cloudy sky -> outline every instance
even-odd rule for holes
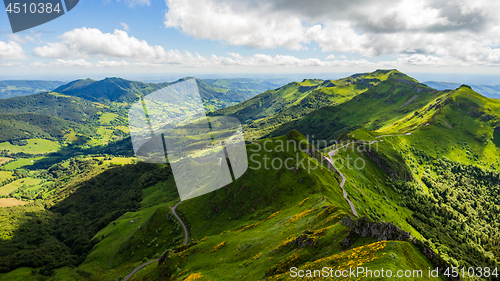
[[[83,76],[129,76],[174,74],[210,75],[307,74],[372,71],[378,68],[395,68],[408,73],[468,73],[500,75],[500,2],[477,0],[387,0],[383,1],[363,0],[102,0],[81,0],[79,5],[67,14],[48,23],[16,34],[12,33],[6,12],[0,13],[0,78],[44,77],[48,75]]]

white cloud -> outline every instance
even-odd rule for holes
[[[328,67],[356,65],[373,65],[365,60],[348,61],[344,59],[333,61],[322,61],[316,58],[300,59],[294,56],[286,55],[271,56],[266,54],[256,54],[247,58],[237,53],[229,53],[225,56],[212,55],[205,58],[198,53],[182,52],[175,50],[166,50],[160,46],[151,46],[147,42],[128,35],[126,31],[116,30],[112,33],[104,33],[97,29],[79,28],[62,34],[60,42],[47,43],[46,45],[34,48],[33,52],[34,56],[56,60],[49,62],[40,62],[32,63],[31,66],[36,67],[125,67],[135,66],[154,67],[176,66],[205,68],[218,67],[307,67],[315,66]]]
[[[8,43],[3,41],[0,41],[0,60],[19,60],[26,59],[28,58],[25,52],[20,44],[14,41],[9,41]]]
[[[126,31],[116,30],[112,33],[104,33],[97,29],[83,27],[69,31],[60,36],[62,40],[54,43],[49,43],[45,46],[33,48],[33,55],[44,58],[59,58],[63,59],[72,57],[77,58],[103,58],[112,57],[134,59],[143,59],[164,58],[170,55],[160,46],[150,46],[145,40],[139,40],[132,36],[129,36]]]
[[[150,6],[150,0],[117,0],[118,2],[122,2],[126,4],[130,7],[139,6]]]
[[[420,38],[406,38],[412,42],[422,41],[428,45],[419,48],[409,48],[397,43],[397,39],[388,34],[384,40],[394,41],[395,48],[399,48],[401,52],[396,59],[389,61],[371,62],[365,59],[358,59],[348,60],[345,55],[336,56],[331,54],[323,60],[316,58],[299,58],[289,55],[277,55],[273,56],[261,53],[245,57],[237,53],[228,53],[224,56],[211,55],[204,57],[197,53],[183,52],[176,50],[166,50],[161,46],[153,45],[129,35],[126,31],[116,30],[112,33],[104,33],[97,29],[87,28],[79,28],[67,32],[60,36],[60,41],[50,43],[34,48],[33,54],[41,58],[54,59],[53,61],[32,63],[31,66],[62,67],[173,67],[218,68],[245,67],[256,68],[293,68],[316,67],[327,69],[338,67],[345,67],[396,68],[403,66],[431,66],[435,67],[448,66],[500,65],[500,50],[486,45],[493,44],[497,38],[489,39],[481,47],[469,42],[460,45],[455,45],[448,47],[442,47],[446,40],[444,35],[437,35],[432,37],[422,33]],[[350,41],[343,41],[333,42],[338,39],[324,38],[323,44],[348,44]],[[315,27],[309,33],[321,34],[322,26]],[[18,43],[11,41],[10,45],[18,48],[24,52]],[[341,28],[330,28],[342,34]],[[0,51],[3,44],[8,44],[0,41]],[[360,52],[363,48],[358,44]]]
[[[9,34],[9,38],[13,41],[14,41],[20,44],[31,43],[35,43],[36,41],[34,38],[28,35],[21,37],[20,35],[16,34]]]
[[[22,66],[24,65],[18,62],[12,62],[0,61],[0,66],[5,67],[11,67]]]
[[[304,49],[303,43],[309,43],[309,39],[303,36],[307,29],[298,17],[288,16],[286,12],[275,12],[268,14],[263,17],[260,9],[252,9],[236,10],[230,1],[178,0],[167,0],[168,10],[165,16],[165,26],[168,27],[178,28],[187,34],[199,39],[202,38],[208,38],[214,40],[221,40],[233,45],[244,46],[248,46],[260,48],[269,48],[284,47],[295,50]]]
[[[316,42],[323,52],[333,52],[354,53],[369,57],[392,54],[422,55],[426,57],[437,57],[447,60],[458,60],[469,63],[484,64],[500,64],[500,39],[498,35],[500,30],[500,2],[481,0],[459,0],[455,1],[433,0],[390,0],[386,1],[364,0],[338,1],[322,0],[165,0],[168,8],[165,14],[165,27],[175,28],[197,39],[207,39],[220,41],[230,45],[267,49],[284,48],[295,50],[307,49],[310,42]]]
[[[123,22],[120,23],[120,24],[125,31],[129,31],[129,25]]]
[[[125,60],[119,61],[111,61],[105,60],[99,61],[95,63],[87,61],[83,59],[70,60],[58,59],[51,62],[37,62],[29,64],[32,67],[80,67],[90,68],[101,67],[126,67],[131,66],[131,63],[124,61]]]

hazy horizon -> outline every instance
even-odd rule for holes
[[[231,73],[209,74],[191,74],[185,73],[160,75],[155,73],[151,74],[119,74],[101,75],[89,74],[75,75],[71,74],[63,75],[53,75],[49,74],[41,75],[0,75],[0,80],[37,80],[54,81],[69,82],[80,79],[88,79],[101,80],[108,77],[117,77],[129,80],[152,83],[169,82],[177,80],[186,77],[194,77],[202,79],[235,79],[239,78],[254,79],[281,79],[295,81],[306,79],[314,79],[333,80],[343,78],[359,72],[333,72],[331,73],[290,73],[286,74],[272,73],[263,74],[249,73]],[[402,72],[423,83],[427,81],[470,84],[491,85],[500,85],[500,75],[465,73],[432,73]],[[362,73],[375,71],[377,69],[371,69]]]

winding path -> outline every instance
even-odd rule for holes
[[[135,269],[122,280],[124,281],[128,280],[131,276],[144,267],[150,264],[159,260],[160,259],[155,259],[141,265]]]
[[[183,227],[185,235],[184,243],[182,244],[187,245],[188,239],[188,233],[187,228],[181,219],[177,214],[175,211],[176,207],[185,200],[182,200],[174,206],[171,210],[174,215],[181,224],[182,228]],[[155,259],[140,265],[124,278],[123,281],[126,281],[138,271],[144,267],[150,264],[159,260],[160,259]],[[192,192],[188,194],[185,198],[189,197],[193,191]]]
[[[359,218],[359,216],[356,211],[355,207],[351,200],[348,198],[348,194],[344,188],[345,182],[346,182],[346,178],[339,170],[335,168],[333,159],[332,158],[337,152],[340,149],[347,146],[351,145],[355,143],[366,143],[363,141],[354,141],[356,142],[351,142],[342,146],[339,147],[333,150],[328,153],[328,157],[324,156],[325,159],[331,164],[333,169],[341,176],[342,180],[340,184],[340,188],[341,187],[343,192],[343,196],[350,206],[351,210],[355,216]],[[385,137],[411,135],[411,133],[407,133],[405,134],[383,135],[375,137],[377,139]],[[384,140],[374,140],[368,143],[368,145],[370,145],[376,142],[381,142]]]
[[[174,215],[178,220],[181,224],[184,230],[185,236],[184,245],[187,245],[188,239],[188,233],[187,228],[183,222],[180,218],[176,213],[175,210],[178,205],[184,201],[181,201],[175,205],[171,210]]]
[[[346,181],[346,177],[337,169],[334,167],[334,163],[332,159],[332,157],[329,153],[329,157],[324,156],[327,161],[331,164],[333,169],[341,176],[342,180],[340,184],[341,189],[342,187],[343,192],[343,196],[349,204],[351,209],[351,210],[356,217],[360,217],[359,216],[356,211],[354,204],[350,200],[346,191],[344,188],[344,185]]]

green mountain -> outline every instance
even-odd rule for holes
[[[238,118],[244,125],[245,133],[249,136],[264,136],[286,124],[293,121],[298,120],[316,110],[325,107],[338,105],[350,100],[356,96],[367,91],[371,88],[389,79],[396,81],[401,81],[411,83],[415,81],[403,74],[395,70],[378,70],[372,73],[356,74],[343,79],[335,80],[306,79],[301,82],[294,82],[274,90],[267,91],[253,98],[234,106],[222,109],[212,113],[214,115],[232,116]]]
[[[169,85],[169,83],[153,84],[148,84],[117,78],[109,78],[99,81],[88,79],[74,81],[59,87],[53,92],[48,92],[2,100],[0,104],[0,127],[2,131],[0,142],[42,138],[63,141],[78,138],[74,135],[86,134],[86,138],[94,138],[91,144],[106,142],[114,138],[126,137],[128,132],[127,109],[137,98]],[[206,81],[201,79],[196,79],[207,110],[211,110],[234,104],[249,98],[257,93],[257,89],[265,89],[274,85],[270,82],[265,82],[261,85],[262,80],[250,79],[219,79]]]
[[[107,78],[97,81],[89,79],[81,80],[77,80],[65,85],[63,85],[55,89],[54,92],[60,93],[71,96],[76,96],[87,100],[96,101],[131,101],[161,88],[161,85],[156,84],[131,81],[119,78]]]
[[[243,101],[271,89],[274,89],[282,86],[292,81],[288,79],[272,79],[274,78],[262,79],[240,78],[236,78],[234,79],[202,79],[213,87],[218,89],[221,91],[227,90],[226,94],[231,96],[235,95],[239,95],[243,96],[243,99],[239,99],[239,101]]]
[[[50,91],[65,83],[57,81],[51,81],[29,80],[4,80],[0,82],[0,99],[29,95],[44,92]]]
[[[238,104],[214,111],[213,115],[228,115],[240,118],[247,134],[261,139],[247,139],[246,147],[249,167],[245,174],[219,190],[181,202],[176,209],[179,220],[172,214],[171,207],[180,202],[170,164],[138,164],[124,153],[132,149],[129,140],[103,142],[108,133],[113,135],[126,124],[126,104],[103,99],[101,103],[62,94],[35,95],[28,99],[0,102],[0,118],[20,126],[12,135],[22,134],[25,126],[40,128],[39,136],[57,136],[59,131],[44,125],[58,122],[92,128],[86,149],[83,145],[61,148],[61,154],[65,155],[46,167],[37,164],[45,160],[34,157],[19,158],[0,166],[0,185],[1,205],[16,201],[17,206],[0,209],[0,272],[0,280],[120,280],[134,272],[130,280],[290,280],[291,268],[313,271],[327,266],[334,270],[360,266],[373,270],[423,270],[422,276],[408,277],[403,280],[459,280],[444,276],[451,266],[467,268],[489,267],[491,272],[500,265],[500,205],[497,199],[500,182],[500,102],[480,95],[465,85],[453,90],[443,91],[435,90],[396,70],[379,70],[336,80],[308,79],[265,92]],[[207,103],[215,108],[235,101],[223,81],[197,80]],[[428,277],[428,268],[440,268],[440,278]],[[27,159],[36,169],[20,169]],[[182,245],[185,238],[182,222],[188,232],[188,245]],[[65,110],[76,112],[73,117],[65,117]],[[55,118],[46,122],[37,113]],[[100,81],[80,82],[90,86]],[[499,279],[490,273],[490,280]],[[381,280],[369,276],[366,280]]]
[[[108,78],[98,81],[90,79],[77,80],[61,86],[53,91],[67,95],[79,97],[90,101],[109,102],[131,102],[150,93],[187,78],[180,79],[171,83],[145,83],[117,78]],[[210,80],[196,79],[199,87],[200,94],[207,110],[213,110],[228,106],[243,101],[256,95],[265,90],[277,87],[279,84],[268,82],[256,79],[212,79]]]
[[[33,113],[51,116],[79,123],[87,122],[98,117],[97,113],[101,110],[98,105],[86,100],[70,96],[57,94],[58,93],[41,93],[35,95],[12,98],[3,100],[0,104],[0,114]]]
[[[283,123],[276,127],[270,135],[281,135],[293,129],[295,129],[306,135],[310,135],[312,139],[333,140],[359,128],[364,128],[370,130],[376,130],[387,124],[392,124],[397,122],[402,117],[421,109],[432,101],[436,101],[443,93],[421,84],[407,76],[397,72],[392,72],[386,80],[380,82],[376,85],[345,102],[336,106],[326,106],[319,109],[300,119],[286,123]]]
[[[75,97],[53,93],[46,92],[32,95],[5,99],[0,102],[0,125],[2,129],[2,134],[0,141],[14,141],[26,139],[36,139],[40,138],[56,140],[63,142],[69,134],[78,134],[93,135],[92,131],[95,126],[99,124],[100,117],[104,114],[109,114],[118,110],[107,106]]]
[[[10,141],[10,142],[27,139],[61,139],[65,134],[65,130],[77,128],[76,124],[72,124],[72,122],[61,119],[57,117],[50,116],[33,113],[23,113],[19,114],[0,114],[0,130],[2,133],[0,136],[0,142]]]

